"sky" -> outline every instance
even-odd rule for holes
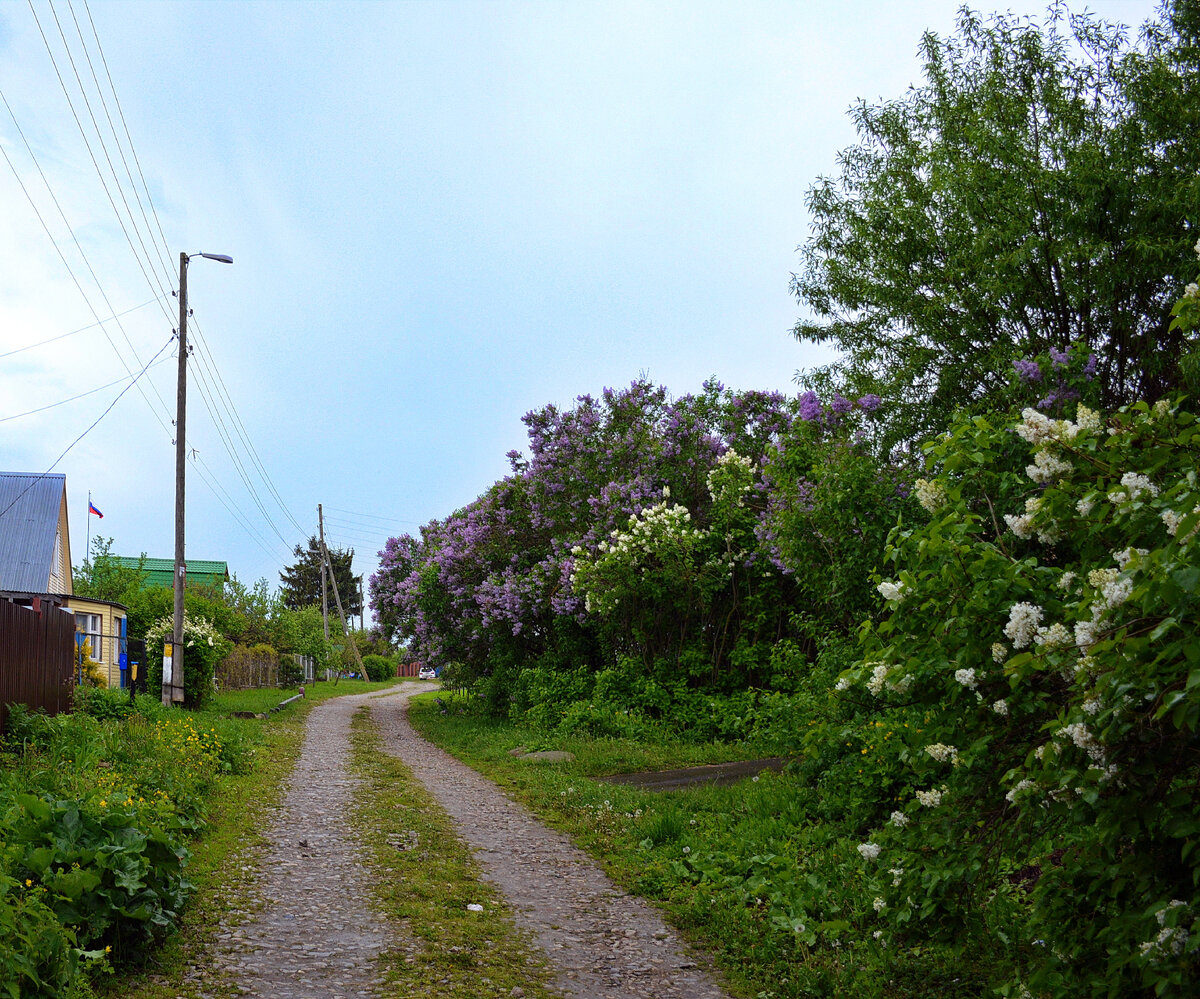
[[[317,504],[323,504],[329,545],[355,549],[354,571],[370,577],[385,539],[454,512],[508,472],[507,451],[525,449],[524,413],[645,377],[681,396],[715,375],[729,388],[795,391],[794,375],[834,356],[789,335],[802,310],[788,288],[810,225],[804,193],[856,139],[847,111],[858,100],[896,99],[922,80],[918,48],[923,31],[953,34],[957,0],[597,2],[258,2],[254,0],[0,0],[0,471],[66,473],[73,563],[83,563],[89,536],[111,538],[113,554],[173,558],[179,253],[231,254],[233,266],[195,256],[188,264],[187,557],[225,560],[241,582],[276,587],[293,547],[317,532]],[[1155,13],[1150,0],[1094,0],[1090,10],[1134,27]],[[1041,15],[1044,3],[982,4],[975,9]],[[104,519],[87,516],[88,494]]]

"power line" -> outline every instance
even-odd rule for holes
[[[91,14],[87,0],[83,0],[88,19],[91,26],[114,100],[139,175],[146,198],[156,223],[166,260],[169,264],[170,258],[169,244],[165,236],[144,176],[128,126],[108,66]]]
[[[412,526],[421,526],[421,523],[387,517],[383,517],[378,515],[363,513],[330,507],[329,509],[348,514],[352,516],[395,523],[404,524]]]
[[[0,359],[55,342],[103,325],[104,322],[108,322],[136,311],[154,303],[158,299],[151,299],[138,305],[84,327],[62,334],[0,354]]]
[[[117,206],[88,136],[64,80],[53,51],[33,4],[33,0],[27,0],[40,34],[63,93],[105,193],[142,274],[153,292],[154,285],[128,231],[124,218]],[[63,42],[67,57],[80,89],[85,105],[95,127],[98,140],[115,178],[107,148],[101,135],[84,88],[56,12],[51,2],[50,8]],[[164,308],[164,312],[169,322],[171,318],[169,311]],[[159,292],[163,291],[160,285]]]
[[[0,417],[0,422],[5,422],[31,415],[72,402],[126,381],[131,381],[126,378],[119,378],[113,381],[78,394],[74,396],[21,413],[5,417]],[[147,367],[155,366],[172,359],[168,357]]]
[[[4,104],[61,218],[110,313],[114,318],[137,362],[141,363],[140,358],[97,276],[63,210],[3,92],[0,90],[0,99]],[[0,151],[49,239],[54,247],[73,282],[127,373],[132,377],[133,371],[104,327],[98,312],[85,291],[20,175],[4,147],[0,144]],[[169,428],[139,386],[139,392],[164,430],[169,434]],[[151,386],[169,419],[169,411],[152,382]]]
[[[112,409],[123,396],[146,372],[172,341],[173,337],[167,340],[154,356],[130,382],[117,395],[91,425],[72,441],[45,471],[33,479],[29,485],[0,513],[0,517],[5,516],[27,492],[33,487],[34,483],[48,475],[67,454],[86,436],[91,432]]]

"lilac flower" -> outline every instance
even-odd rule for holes
[[[1049,355],[1055,367],[1062,367],[1069,363],[1071,347],[1069,344],[1066,348],[1060,351],[1052,346],[1049,350]]]
[[[882,404],[882,400],[880,396],[876,394],[867,394],[857,399],[857,404],[864,412],[872,412],[878,408]]]
[[[800,397],[799,402],[799,414],[802,420],[808,421],[819,420],[822,412],[821,402],[814,391],[809,390]]]
[[[1098,363],[1098,359],[1096,354],[1090,352],[1088,359],[1082,373],[1090,380],[1094,376]]]
[[[833,412],[839,414],[849,413],[853,408],[853,404],[839,393],[835,391],[831,407]]]
[[[1042,373],[1039,365],[1035,361],[1023,360],[1014,360],[1012,363],[1015,370],[1019,377],[1024,381],[1029,384],[1040,382],[1042,378]]]

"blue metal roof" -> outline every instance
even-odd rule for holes
[[[65,489],[65,474],[0,473],[0,590],[37,593],[48,592],[50,570],[53,564],[55,540],[61,504]]]

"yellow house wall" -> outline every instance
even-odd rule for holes
[[[101,615],[102,623],[103,647],[99,658],[93,650],[93,659],[99,663],[106,678],[107,687],[119,687],[120,681],[119,648],[116,639],[120,632],[120,621],[126,618],[126,611],[107,603],[95,601],[80,597],[71,596],[67,603],[70,610]]]

